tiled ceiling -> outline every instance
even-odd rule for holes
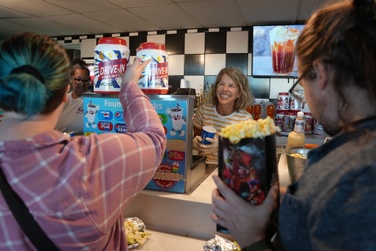
[[[13,34],[28,31],[54,36],[67,36],[89,34],[98,34],[143,31],[153,31],[198,28],[251,26],[257,24],[279,23],[284,22],[291,23],[305,20],[316,7],[327,0],[0,0],[0,40]]]

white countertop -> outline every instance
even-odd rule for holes
[[[124,213],[124,217],[138,217],[144,221],[148,229],[158,232],[170,233],[178,236],[184,236],[196,239],[207,240],[215,237],[216,231],[216,226],[209,217],[212,213],[211,204],[211,195],[216,186],[211,176],[218,173],[217,168],[190,194],[183,194],[146,190],[142,191],[130,204],[126,209]],[[279,171],[280,185],[285,186],[289,185],[290,181],[287,167],[286,158],[282,157],[283,161],[278,164]]]
[[[159,191],[145,190],[136,196],[124,212],[124,217],[138,217],[143,220],[147,228],[151,233],[150,238],[143,246],[132,250],[153,251],[203,251],[204,244],[209,240],[215,237],[216,231],[216,227],[210,218],[212,212],[211,205],[211,195],[216,186],[211,176],[217,174],[218,170],[214,169],[209,175],[200,185],[189,194],[172,193]],[[288,173],[286,157],[283,154],[278,164],[279,177],[281,186],[287,186],[291,183]]]
[[[177,235],[170,234],[154,231],[150,231],[151,235],[148,241],[141,247],[132,250],[153,251],[204,251],[203,247],[206,242],[206,240],[195,239]]]
[[[124,212],[124,217],[137,217],[143,220],[147,228],[155,231],[174,234],[203,240],[208,240],[214,237],[217,228],[210,218],[211,212],[211,194],[215,186],[212,175],[217,173],[217,168],[194,190],[189,194],[184,194],[164,192],[160,191],[144,190],[133,199]]]

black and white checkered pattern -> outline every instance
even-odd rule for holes
[[[91,40],[96,40],[92,43],[95,48],[97,40],[102,37],[120,37],[126,40],[130,53],[132,62],[136,54],[136,49],[142,42],[155,42],[164,43],[168,54],[169,70],[169,93],[175,92],[180,85],[180,80],[184,78],[189,82],[191,87],[196,89],[197,94],[203,90],[205,85],[209,85],[213,83],[217,74],[223,67],[230,66],[238,67],[248,76],[251,88],[257,100],[269,100],[275,102],[279,92],[286,92],[291,86],[293,81],[290,79],[276,78],[253,78],[251,69],[252,63],[252,27],[225,28],[210,28],[143,32],[120,33],[114,34],[85,35],[66,37],[56,37],[60,44],[81,43]],[[84,58],[89,59],[94,57],[89,55],[80,55]],[[89,51],[94,51],[94,48],[90,48]]]

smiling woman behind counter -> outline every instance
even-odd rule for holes
[[[249,105],[253,105],[254,101],[253,94],[250,89],[248,80],[244,73],[237,68],[231,67],[226,67],[221,70],[217,76],[216,80],[210,92],[211,102],[210,104],[204,104],[197,109],[193,120],[194,130],[193,149],[197,151],[199,155],[207,156],[206,162],[209,164],[218,164],[218,135],[213,138],[215,139],[207,138],[205,139],[212,143],[208,145],[203,145],[201,135],[203,125],[204,126],[211,126],[216,129],[218,134],[224,126],[246,120],[251,119],[252,115],[245,110]]]

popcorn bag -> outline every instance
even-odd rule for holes
[[[260,119],[256,121],[250,120],[228,126],[221,131],[219,139],[218,166],[219,177],[234,191],[245,200],[255,205],[262,204],[270,188],[278,179],[276,153],[276,140],[275,136],[276,128],[272,119],[268,117],[265,119]],[[217,232],[228,233],[227,229],[217,225]]]

